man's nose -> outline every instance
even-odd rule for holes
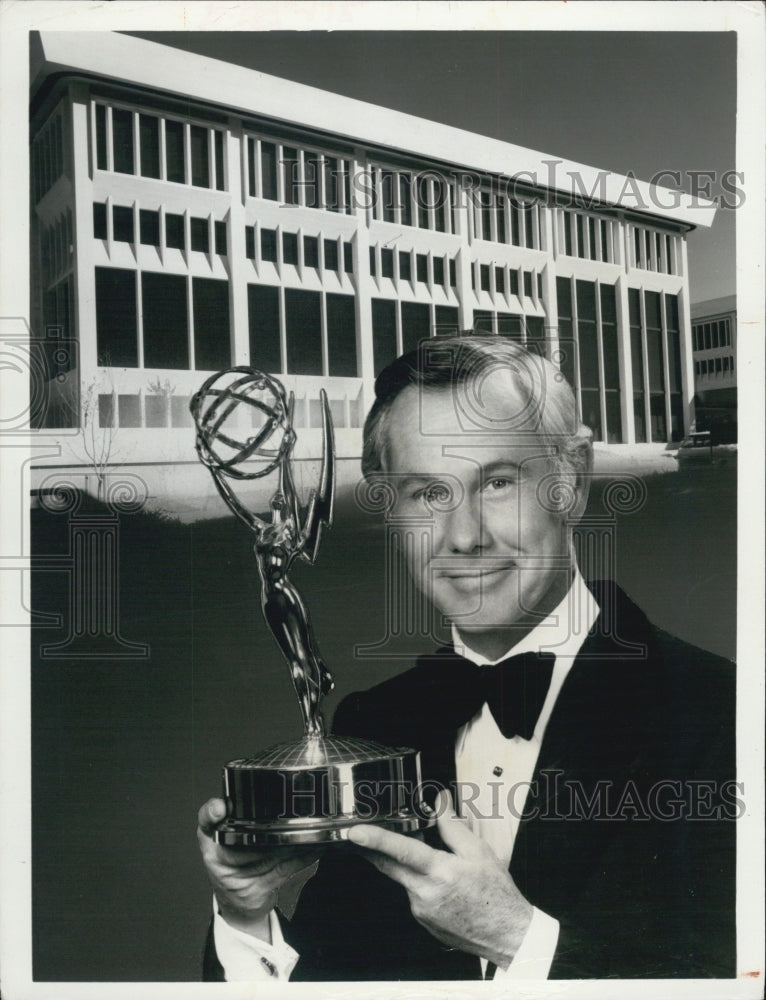
[[[443,533],[443,545],[446,550],[456,553],[469,553],[485,546],[485,530],[482,522],[480,496],[466,497],[451,511],[444,516]]]

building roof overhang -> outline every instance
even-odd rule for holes
[[[352,145],[392,151],[400,155],[444,163],[457,170],[514,179],[520,186],[550,191],[559,202],[574,205],[589,201],[644,218],[648,217],[685,227],[711,227],[717,206],[711,201],[623,175],[541,153],[527,148],[223,62],[134,37],[111,32],[95,32],[42,32],[33,46],[30,73],[33,96],[51,76],[64,73],[82,75],[189,99],[247,118],[266,119],[318,133]]]

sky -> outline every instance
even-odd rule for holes
[[[131,32],[138,36],[251,68],[267,73],[528,147],[552,155],[649,180],[661,171],[681,171],[681,189],[705,196],[705,189],[731,203],[740,199],[720,186],[721,175],[734,170],[736,105],[736,34],[719,32],[607,32],[379,31],[325,31]],[[735,210],[720,206],[711,229],[697,229],[688,236],[691,302],[735,293]],[[714,172],[716,179],[694,178],[694,171]],[[745,186],[732,177],[737,189]]]

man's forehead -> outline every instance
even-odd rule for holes
[[[392,420],[408,433],[417,433],[424,437],[469,436],[491,437],[498,434],[528,436],[539,429],[539,407],[530,392],[520,386],[517,377],[506,367],[490,370],[481,378],[473,378],[454,385],[437,387],[410,385],[402,391],[392,405]]]
[[[467,420],[458,400],[454,398],[451,388],[425,389],[410,385],[402,392],[393,405],[387,430],[387,471],[396,473],[429,474],[450,465],[454,472],[469,471],[468,467],[521,466],[550,454],[547,444],[535,431],[514,429],[512,417],[517,400],[509,398],[480,401],[493,404],[482,409],[489,415],[485,421]]]

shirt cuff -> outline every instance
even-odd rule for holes
[[[540,910],[534,906],[530,924],[520,946],[508,968],[504,970],[498,967],[495,972],[494,980],[544,980],[548,978],[557,946],[560,926],[559,921]]]
[[[227,982],[236,982],[260,980],[288,981],[300,955],[284,941],[276,909],[269,913],[271,944],[237,929],[228,924],[220,914],[214,901],[214,937],[216,952]]]

